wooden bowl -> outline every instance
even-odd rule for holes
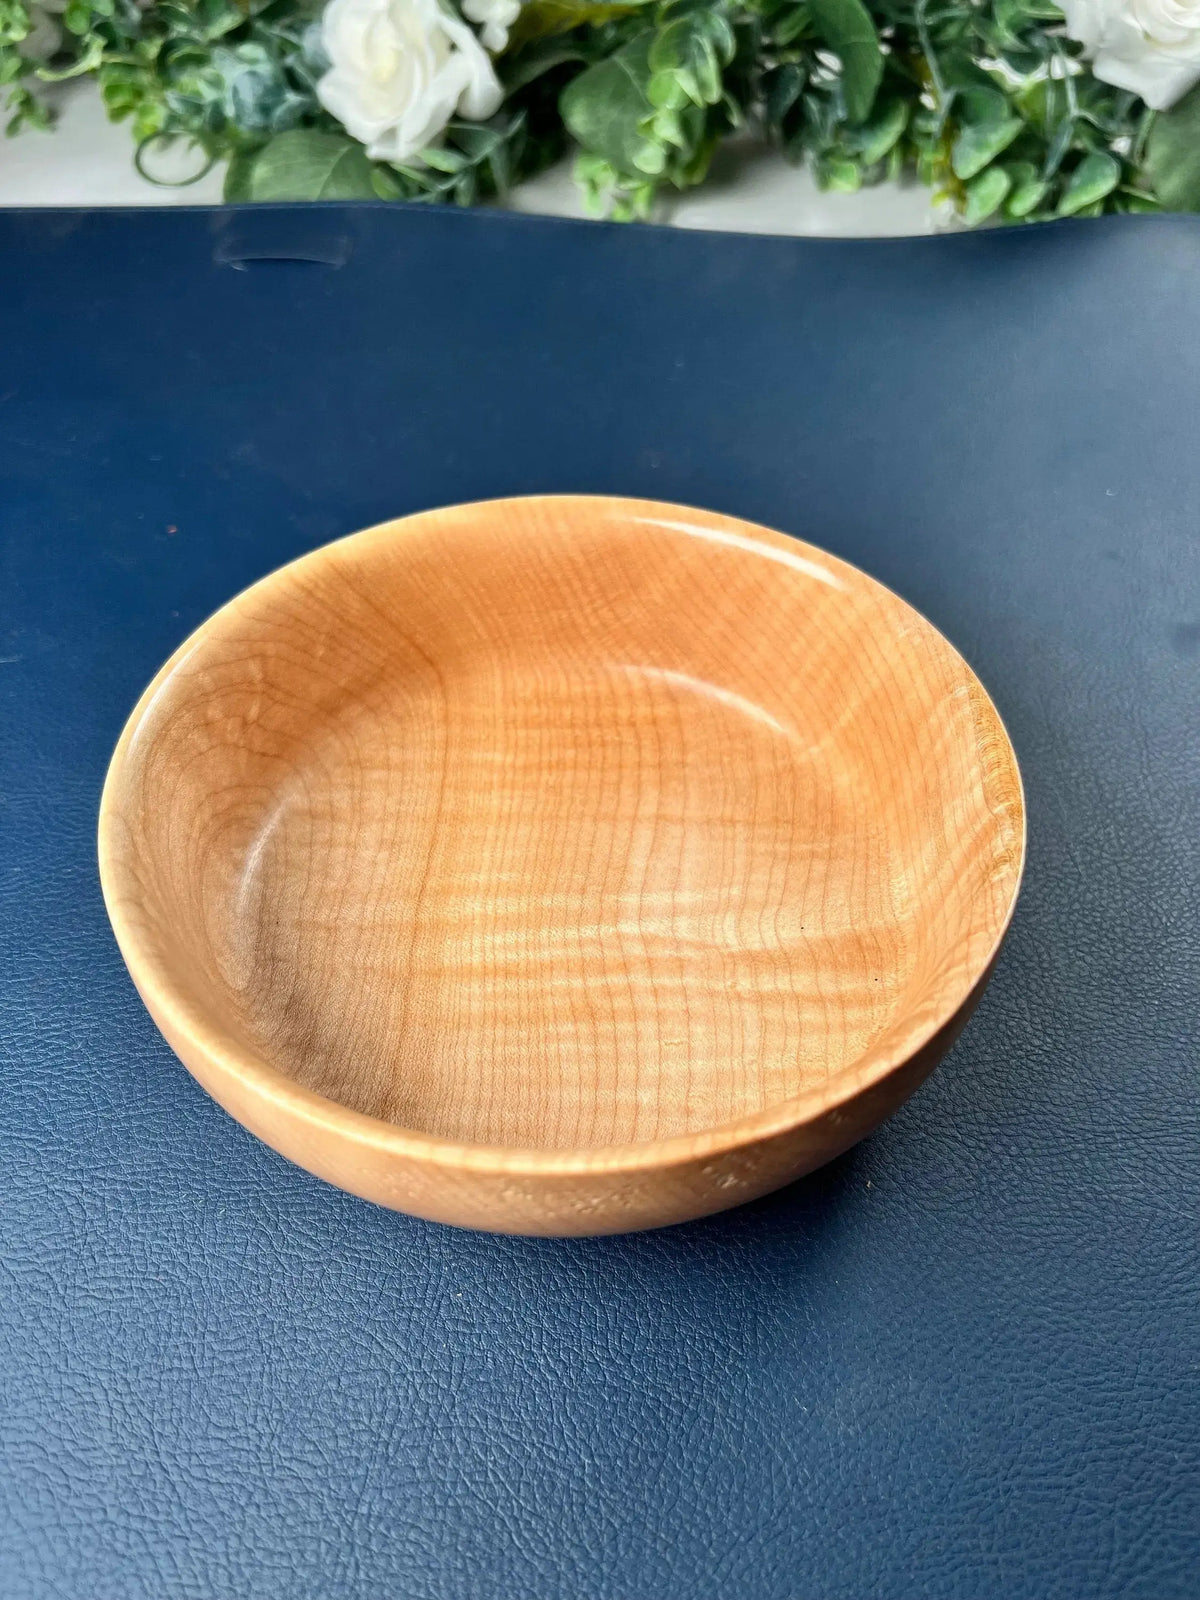
[[[549,496],[462,506],[409,517],[341,540],[274,573],[227,604],[177,651],[139,701],[114,754],[99,815],[104,898],[127,965],[153,1017],[186,1066],[232,1115],[294,1162],[360,1196],[445,1222],[517,1233],[586,1234],[649,1227],[707,1214],[775,1188],[839,1154],[896,1108],[948,1048],[982,990],[1013,909],[1024,857],[1024,806],[1015,755],[991,701],[956,650],[909,606],[859,571],[811,546],[730,518],[647,501]]]

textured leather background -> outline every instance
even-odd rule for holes
[[[0,1595],[5,1600],[492,1600],[1096,1600],[1200,1596],[1200,1284],[1197,1277],[1200,833],[1200,219],[1132,219],[931,240],[847,243],[710,236],[393,207],[291,211],[0,214],[0,997],[4,1006],[0,1114]],[[1026,772],[1032,833],[1027,888],[991,991],[946,1066],[880,1134],[812,1179],[735,1213],[663,1233],[581,1242],[512,1240],[455,1232],[368,1207],[291,1168],[225,1117],[170,1056],[134,994],[106,925],[94,868],[94,818],[107,755],[140,688],[188,630],[253,577],[330,537],[419,506],[533,490],[606,490],[706,504],[802,534],[863,565],[923,609],[972,659],[1007,719]]]

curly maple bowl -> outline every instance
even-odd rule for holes
[[[894,593],[820,550],[747,523],[681,507],[615,498],[547,497],[453,507],[391,522],[320,549],[255,584],[207,621],[166,664],[136,707],[113,756],[100,814],[100,866],[108,911],[131,974],[161,1031],[194,1075],[234,1117],[297,1164],[367,1199],[454,1224],[522,1233],[587,1234],[647,1227],[704,1215],[770,1190],[839,1154],[896,1108],[948,1048],[981,992],[1013,910],[1025,851],[1022,791],[1012,748],[988,695],[948,642]]]

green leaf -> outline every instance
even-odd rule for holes
[[[1003,44],[1008,45],[1019,45],[1022,30],[1029,20],[1020,0],[994,0],[993,11],[995,22]]]
[[[854,193],[862,187],[862,174],[859,165],[851,159],[836,155],[823,158],[817,164],[815,173],[818,185],[825,192]]]
[[[650,130],[656,140],[665,145],[670,145],[681,149],[687,147],[688,141],[679,112],[667,109],[658,109],[650,120]]]
[[[678,110],[688,102],[704,107],[718,104],[723,95],[722,68],[732,60],[736,48],[734,36],[726,18],[720,12],[694,11],[670,21],[654,35],[647,60],[652,76],[646,90],[652,102],[667,109]]]
[[[1049,189],[1049,184],[1040,178],[1036,166],[1030,161],[1009,166],[1008,170],[1012,186],[1005,205],[1006,214],[1017,221],[1026,217],[1041,203]]]
[[[419,152],[421,160],[428,168],[448,174],[459,174],[469,163],[468,158],[461,152],[448,148],[428,147]]]
[[[978,174],[1010,145],[1022,130],[1024,125],[1019,118],[1006,118],[1000,123],[962,128],[954,142],[951,155],[951,163],[954,174],[963,181],[969,180]]]
[[[143,100],[133,111],[131,129],[134,140],[140,145],[163,130],[167,117],[166,109],[160,101]]]
[[[813,23],[821,39],[841,60],[843,69],[841,82],[848,120],[853,123],[865,122],[870,115],[883,72],[883,58],[878,34],[871,16],[861,0],[809,0]]]
[[[1055,176],[1062,164],[1074,141],[1075,133],[1075,123],[1068,119],[1058,129],[1047,145],[1041,174],[1044,179],[1049,180]]]
[[[966,42],[956,45],[951,45],[939,53],[940,76],[947,87],[968,91],[975,96],[998,96],[994,81],[979,64]]]
[[[104,54],[104,45],[100,39],[94,37],[89,40],[84,53],[69,66],[61,70],[54,70],[45,67],[37,68],[36,76],[42,81],[54,83],[63,81],[92,72],[100,65]]]
[[[375,164],[372,169],[371,179],[373,191],[377,197],[384,200],[396,200],[403,197],[403,190],[396,174],[382,164]]]
[[[510,96],[547,73],[564,64],[584,61],[588,58],[579,46],[551,38],[535,42],[515,53],[507,52],[498,64],[506,96]]]
[[[996,90],[967,90],[959,98],[960,130],[952,145],[951,164],[954,175],[965,182],[975,177],[1012,143],[1025,126],[1021,119],[1012,115],[1005,97]]]
[[[1156,116],[1147,140],[1144,160],[1143,177],[1165,209],[1183,211],[1200,211],[1200,87],[1193,89],[1169,110]]]
[[[765,115],[769,126],[777,128],[799,98],[806,81],[804,70],[796,64],[789,61],[766,77]]]
[[[1047,49],[1010,47],[1001,52],[1003,62],[1019,77],[1026,77],[1036,71],[1045,64]]]
[[[239,27],[246,19],[246,11],[234,0],[193,0],[185,9],[189,19],[189,26],[197,31],[202,39],[213,41]]]
[[[372,165],[363,147],[350,137],[309,129],[294,129],[277,135],[243,161],[235,157],[226,180],[226,198],[253,201],[345,200],[376,198]]]
[[[295,127],[306,109],[306,99],[293,90],[281,65],[260,42],[248,41],[232,47],[218,46],[211,51],[211,64],[219,79],[222,110],[228,122],[245,134],[263,137]]]
[[[1057,208],[1057,216],[1074,215],[1102,200],[1118,185],[1121,175],[1121,164],[1108,152],[1093,152],[1085,157],[1072,174]]]
[[[692,94],[680,75],[672,71],[654,73],[649,80],[647,86],[647,96],[651,103],[661,111],[678,112],[692,101]]]
[[[858,129],[846,130],[843,135],[843,141],[865,167],[872,166],[883,159],[899,141],[908,123],[909,107],[902,99],[888,101],[878,109],[870,122]]]
[[[622,174],[653,173],[656,161],[666,162],[661,147],[645,137],[640,125],[655,112],[646,90],[651,76],[649,53],[655,37],[653,30],[645,30],[611,56],[592,65],[568,84],[560,97],[559,105],[566,127],[584,150],[600,157]]]
[[[0,0],[0,46],[18,43],[27,38],[31,30],[32,20],[28,8],[18,0]]]
[[[25,127],[46,131],[51,125],[50,115],[46,107],[25,87],[19,86],[9,92],[8,109],[12,113],[5,127],[5,135],[12,136]]]
[[[770,36],[772,43],[779,47],[785,47],[792,43],[807,31],[811,24],[811,15],[807,4],[799,4],[776,15],[772,20],[770,27]]]
[[[68,31],[78,36],[86,34],[90,30],[92,18],[91,7],[83,0],[70,0],[63,13],[63,23]]]
[[[966,186],[966,198],[962,213],[965,221],[972,225],[978,224],[994,214],[1004,201],[1010,189],[1012,180],[1007,172],[1001,167],[992,167]]]
[[[1069,117],[1070,107],[1065,82],[1060,79],[1042,79],[1028,86],[1017,97],[1017,104],[1023,114],[1039,131],[1048,136]]]
[[[657,178],[665,173],[667,162],[667,153],[663,146],[646,141],[633,157],[634,166],[638,172],[652,178]]]

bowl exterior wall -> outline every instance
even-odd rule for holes
[[[846,1151],[891,1115],[920,1085],[956,1041],[992,974],[994,960],[959,1011],[921,1050],[875,1084],[812,1119],[730,1148],[705,1151],[703,1137],[696,1138],[697,1154],[674,1163],[607,1172],[599,1165],[562,1174],[478,1169],[466,1162],[426,1159],[398,1152],[368,1138],[357,1139],[333,1122],[323,1123],[309,1102],[283,1089],[278,1095],[189,1047],[143,990],[142,997],[165,1038],[194,1077],[231,1116],[286,1158],[321,1178],[363,1199],[430,1220],[471,1229],[527,1236],[590,1236],[641,1230],[693,1220],[755,1199],[807,1174]]]

